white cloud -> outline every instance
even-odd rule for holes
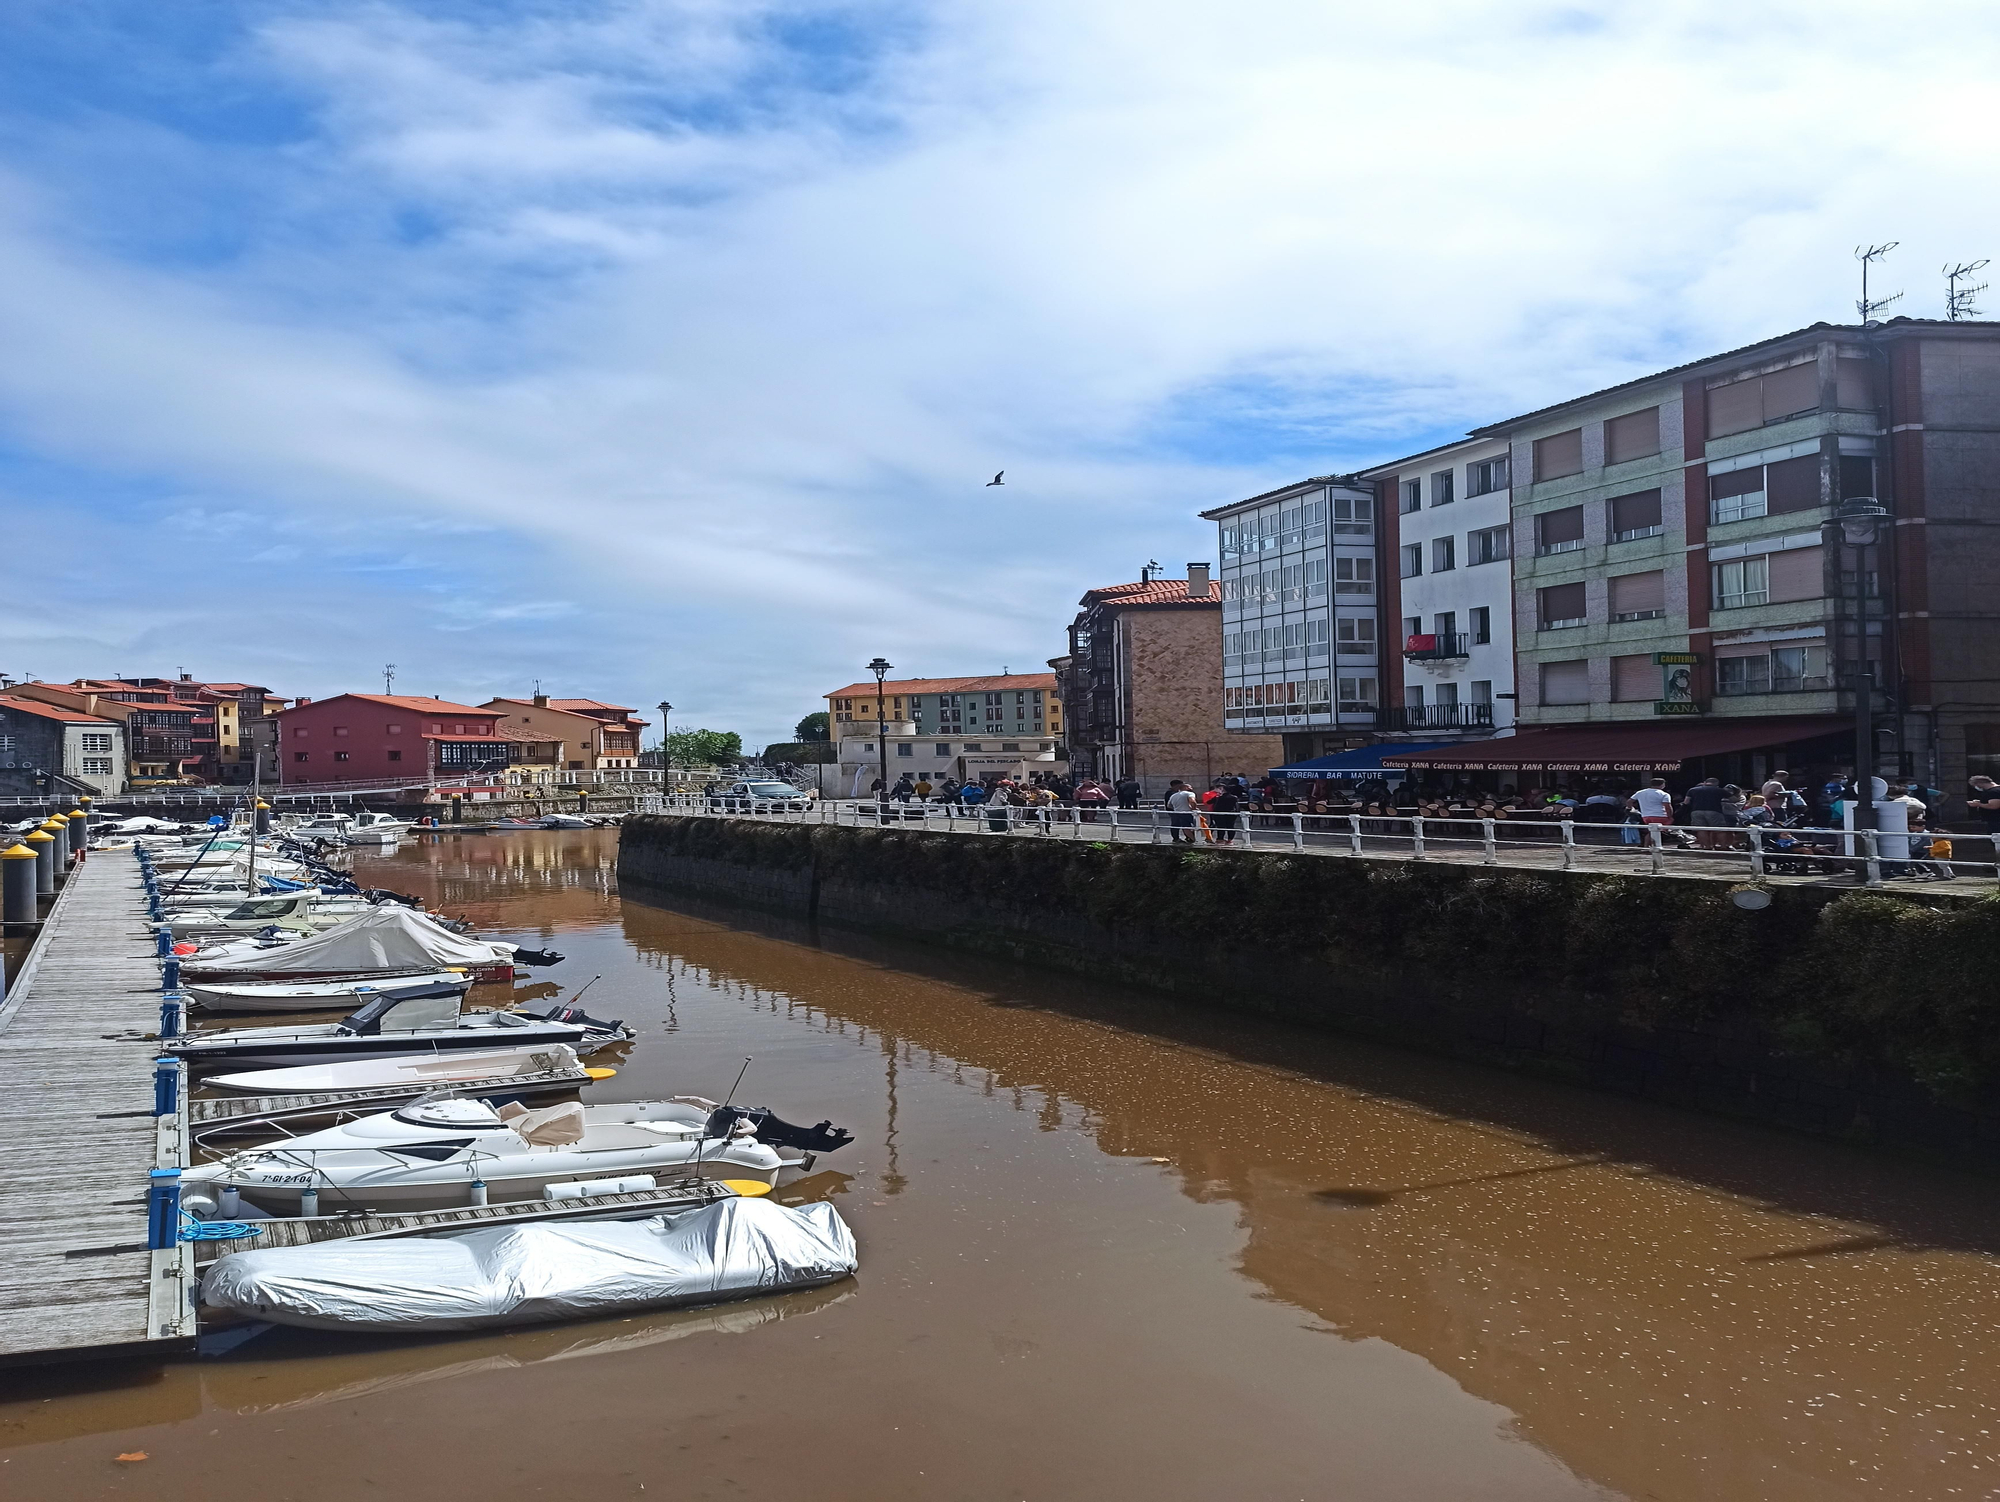
[[[1851,309],[1856,240],[1901,238],[1890,276],[1911,288],[1899,311],[1936,312],[1935,264],[1996,248],[1996,212],[1976,184],[2000,19],[1846,3],[1723,7],[1124,3],[807,7],[633,2],[446,25],[394,6],[295,8],[268,24],[233,66],[314,101],[318,133],[269,155],[264,227],[239,254],[191,265],[90,251],[54,182],[17,177],[0,263],[3,420],[32,449],[113,475],[170,475],[218,529],[235,510],[284,529],[376,530],[389,557],[417,528],[484,528],[521,539],[545,579],[514,583],[509,597],[605,596],[670,628],[624,640],[546,615],[547,641],[599,654],[613,694],[670,673],[747,727],[781,735],[811,695],[877,649],[933,672],[1055,652],[1074,596],[1158,556],[1213,545],[1193,510],[1299,473],[1380,459],[1452,430]],[[798,51],[776,40],[807,20],[848,28],[838,47]],[[699,643],[662,665],[655,640]]]

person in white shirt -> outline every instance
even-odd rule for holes
[[[1643,822],[1649,824],[1672,825],[1672,799],[1667,790],[1664,778],[1653,778],[1649,785],[1639,788],[1628,800],[1628,805],[1638,812]]]
[[[1198,805],[1197,798],[1185,782],[1173,780],[1166,802],[1170,817],[1170,835],[1172,843],[1195,843],[1196,812]]]

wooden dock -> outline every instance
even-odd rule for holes
[[[0,1329],[0,1365],[172,1354],[193,1348],[195,1325],[189,1299],[194,1269],[191,1247],[147,1251],[147,1175],[155,1167],[186,1167],[181,1117],[154,1117],[153,1046],[132,1036],[157,1032],[161,992],[155,941],[145,925],[144,888],[131,852],[95,852],[71,873],[0,1013]]]

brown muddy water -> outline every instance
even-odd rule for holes
[[[27,1499],[712,1498],[877,1502],[881,1499],[1654,1499],[1753,1502],[2000,1497],[2000,1215],[1991,1183],[1822,1144],[1408,1055],[1056,976],[615,888],[615,834],[436,835],[360,864],[366,881],[414,892],[496,934],[563,949],[562,994],[601,974],[588,1008],[634,1021],[640,1035],[600,1099],[726,1090],[745,1054],[754,1057],[741,1098],[807,1122],[830,1116],[859,1137],[792,1194],[829,1197],[855,1227],[863,1264],[853,1283],[775,1300],[488,1335],[398,1341],[279,1330],[222,1357],[157,1368],[0,1373],[0,1495]]]

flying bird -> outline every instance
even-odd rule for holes
[[[1003,485],[1004,469],[995,475],[985,488],[990,488]]]

